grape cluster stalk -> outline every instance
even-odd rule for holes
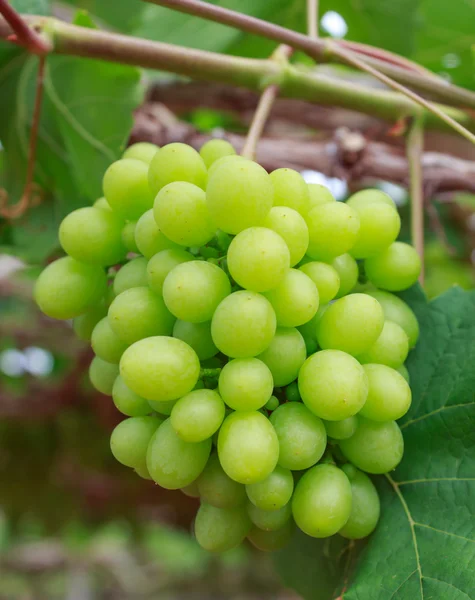
[[[420,332],[414,313],[395,293],[414,285],[422,267],[414,247],[398,241],[400,218],[391,197],[376,189],[361,190],[344,202],[337,202],[326,187],[306,183],[299,173],[286,167],[269,173],[255,162],[238,155],[228,142],[216,139],[205,143],[199,152],[184,143],[172,143],[160,148],[148,143],[135,144],[107,169],[103,181],[104,196],[90,206],[71,212],[60,225],[59,238],[66,255],[47,266],[36,281],[35,298],[42,311],[51,318],[72,320],[77,336],[90,342],[95,355],[89,373],[93,387],[112,398],[118,410],[127,417],[112,431],[111,450],[118,461],[166,489],[178,489],[200,501],[193,529],[199,545],[210,551],[222,553],[247,539],[260,550],[271,551],[285,546],[296,526],[309,536],[321,538],[337,534],[353,540],[368,536],[377,525],[381,504],[370,476],[393,471],[403,456],[403,439],[397,421],[410,409],[411,393],[405,361]]]

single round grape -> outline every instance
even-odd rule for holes
[[[143,416],[139,417],[132,417],[124,420],[116,426],[111,435],[110,442],[111,451],[117,461],[126,466],[139,469],[146,468],[146,460],[147,448],[150,440],[158,427],[162,422],[159,418],[151,416]]]
[[[212,454],[209,459],[205,468],[197,480],[197,485],[202,502],[209,504],[218,508],[231,508],[243,505],[246,500],[245,486],[231,479],[224,471],[219,461],[217,454]]]
[[[136,220],[148,210],[152,208],[154,197],[153,193],[149,186],[148,177],[148,165],[139,160],[133,159],[121,159],[111,164],[105,173],[103,180],[103,187],[104,195],[108,203],[114,211],[123,218],[132,220]]]
[[[178,402],[178,398],[177,400],[167,401],[163,401],[149,400],[147,401],[150,408],[151,409],[160,415],[165,416],[170,416],[174,406]]]
[[[151,411],[150,406],[146,400],[135,393],[126,385],[122,377],[118,375],[114,382],[112,390],[112,399],[117,409],[123,414],[130,417],[139,417],[148,415]]]
[[[409,342],[407,334],[398,324],[391,321],[385,321],[382,332],[374,344],[365,352],[357,357],[362,364],[369,363],[373,363],[382,364],[396,369],[403,364],[407,357],[409,350]]]
[[[225,403],[234,410],[245,411],[250,411],[257,410],[265,405],[271,396],[274,385],[271,371],[262,361],[255,358],[239,358],[230,361],[224,366],[219,376],[219,391]]]
[[[340,278],[335,268],[328,264],[314,261],[304,264],[298,269],[309,276],[316,286],[319,294],[320,303],[326,304],[336,296],[340,287]]]
[[[152,143],[146,142],[138,142],[128,147],[123,154],[122,158],[129,159],[133,159],[141,161],[148,165],[151,161],[154,156],[160,147]]]
[[[257,292],[263,292],[276,287],[283,279],[290,265],[290,255],[289,250],[283,238],[272,230],[262,227],[252,227],[239,232],[228,247],[227,262],[231,277],[242,287]]]
[[[419,335],[419,325],[416,316],[412,310],[403,300],[391,293],[381,290],[370,290],[365,293],[376,299],[382,306],[386,321],[391,321],[398,324],[407,334],[410,348],[414,347],[417,342]]]
[[[129,221],[122,227],[121,236],[122,243],[128,252],[139,253],[139,250],[136,243],[135,239],[135,235],[136,221]]]
[[[291,471],[278,465],[270,475],[262,481],[247,485],[246,490],[247,495],[252,504],[264,511],[274,511],[282,508],[290,502],[294,487],[294,481]]]
[[[289,402],[297,402],[301,400],[300,392],[299,391],[298,386],[298,382],[294,380],[291,384],[286,387],[286,397]]]
[[[182,263],[173,268],[166,277],[163,286],[163,298],[169,311],[178,318],[182,320],[196,323],[210,321],[216,309],[223,299],[231,293],[231,284],[225,272],[215,265],[204,261],[191,261]]]
[[[269,399],[264,406],[265,409],[271,411],[275,410],[280,405],[279,401],[277,397],[272,395]]]
[[[282,405],[270,415],[270,420],[277,434],[280,449],[278,463],[283,468],[294,470],[301,470],[309,468],[318,462],[325,451],[327,439],[325,428],[322,421],[308,410],[302,403],[293,402]]]
[[[178,400],[172,410],[170,420],[175,431],[180,438],[187,442],[200,442],[209,438],[218,430],[225,416],[225,407],[222,399],[216,391],[209,389],[198,389],[190,392]]]
[[[106,210],[112,211],[111,207],[105,198],[106,197],[101,197],[94,202],[93,205],[94,208],[98,208]]]
[[[107,362],[118,364],[123,353],[128,346],[128,345],[117,336],[110,326],[108,318],[104,317],[96,326],[92,332],[91,341],[92,348],[95,354]]]
[[[209,173],[208,184],[206,190],[207,203],[212,218],[219,228],[227,233],[236,234],[249,227],[261,225],[273,205],[274,193],[271,178],[259,164],[237,157],[225,157],[220,164],[216,163],[213,170]]]
[[[264,294],[271,304],[274,309],[276,316],[278,325],[282,327],[296,327],[309,321],[316,314],[319,304],[318,290],[312,280],[304,273],[295,269],[288,269],[281,283],[275,288]]]
[[[358,214],[352,208],[341,202],[336,202],[332,203],[326,203],[314,208],[308,213],[306,220],[309,231],[309,245],[306,253],[312,258],[316,260],[330,260],[347,252],[353,247],[357,239],[360,226]]]
[[[294,328],[286,328],[278,327],[274,337],[269,346],[258,357],[262,362],[266,364],[272,375],[274,387],[286,386],[297,378],[299,370],[306,358],[306,348],[304,339],[299,331]]]
[[[159,229],[172,241],[182,246],[199,246],[207,244],[214,236],[217,227],[212,220],[208,210],[205,193],[200,187],[184,181],[175,181],[162,188],[156,196],[154,204],[154,216]]]
[[[154,293],[147,287],[135,287],[127,290],[118,295],[113,301],[109,309],[108,316],[111,327],[118,337],[129,345],[141,339],[153,336],[164,336],[172,334],[175,319],[166,307],[162,298]]]
[[[208,171],[208,179],[223,165],[229,163],[235,165],[240,162],[254,162],[240,155],[227,155],[229,156],[224,156],[216,160],[210,167]]]
[[[321,317],[324,312],[329,305],[325,303],[324,305],[320,305],[314,317],[302,325],[298,327],[298,331],[300,332],[304,339],[306,347],[307,355],[312,354],[317,351],[318,347],[317,338],[316,339],[317,331],[317,327]]]
[[[296,265],[304,256],[308,246],[309,240],[308,228],[304,219],[296,210],[286,206],[274,206],[267,215],[263,223],[264,227],[273,230],[282,237],[286,244],[290,253],[290,266]]]
[[[231,143],[223,139],[211,139],[204,144],[200,149],[199,153],[205,164],[208,170],[211,166],[211,165],[221,158],[228,156],[236,155],[236,152]]]
[[[391,291],[400,291],[408,288],[416,283],[421,271],[421,260],[415,249],[411,246],[402,242],[394,242],[385,250],[376,256],[366,259],[364,263],[366,276],[376,286]]]
[[[218,454],[222,467],[229,477],[240,483],[249,484],[264,480],[275,468],[279,454],[279,444],[275,430],[267,418],[259,412],[235,412],[227,416],[220,429],[218,439]]]
[[[373,474],[381,474],[386,473],[394,469],[402,459],[404,448],[404,440],[400,429],[395,421],[376,422],[359,416],[357,430],[351,438],[340,441],[339,445],[345,457],[361,470]]]
[[[43,313],[50,317],[58,319],[70,319],[85,313],[95,305],[99,303],[106,289],[107,282],[104,270],[98,266],[81,263],[70,257],[63,257],[48,265],[41,273],[36,282],[34,292],[35,301]]]
[[[281,168],[273,171],[270,175],[274,189],[274,206],[284,206],[292,208],[304,216],[309,212],[310,200],[308,187],[304,179],[297,171],[287,168]]]
[[[354,288],[358,281],[359,271],[357,262],[350,254],[346,253],[339,256],[333,259],[330,264],[338,273],[340,280],[340,286],[336,298],[342,297],[346,295]]]
[[[148,446],[146,458],[147,468],[152,478],[157,484],[166,489],[181,489],[196,480],[203,470],[208,460],[211,449],[211,439],[193,443],[186,442],[177,435],[171,424],[171,419],[168,419],[161,424],[152,437]]]
[[[197,484],[196,481],[184,487],[179,490],[187,497],[199,499],[200,497]]]
[[[289,503],[278,509],[270,511],[264,510],[254,505],[253,503],[249,502],[247,508],[249,516],[254,525],[260,529],[267,531],[274,531],[281,528],[291,519],[292,513],[291,503]]]
[[[407,367],[404,365],[402,365],[396,369],[404,378],[409,384],[410,382],[410,376]]]
[[[261,551],[270,552],[284,548],[289,543],[295,528],[293,521],[289,520],[279,529],[272,531],[267,531],[254,527],[250,531],[247,536],[247,538],[254,547]]]
[[[340,421],[356,414],[362,407],[366,401],[368,390],[368,384],[367,377],[363,368],[356,359],[344,352],[337,350],[324,350],[314,354],[307,359],[300,370],[298,381],[300,394],[305,405],[316,415],[323,419],[331,421]]]
[[[116,296],[131,288],[147,286],[147,260],[142,257],[137,257],[122,266],[116,274],[113,283],[113,289]]]
[[[341,468],[350,480],[352,495],[352,507],[349,519],[343,527],[338,533],[342,536],[349,539],[360,539],[368,536],[375,528],[379,519],[380,513],[380,500],[376,489],[370,478],[350,464],[345,464]]]
[[[112,265],[124,259],[127,250],[122,241],[122,235],[123,221],[111,211],[93,207],[83,207],[68,214],[63,220],[59,228],[59,240],[65,252],[78,261],[94,265]]]
[[[107,315],[107,311],[106,306],[102,303],[94,306],[84,314],[77,317],[73,320],[73,328],[78,338],[84,341],[90,341],[93,329],[102,318]]]
[[[308,188],[310,201],[309,206],[309,210],[312,210],[314,207],[336,201],[330,190],[325,186],[320,184],[312,183],[307,183]]]
[[[96,356],[91,362],[89,369],[89,378],[94,388],[98,391],[106,395],[111,395],[115,380],[119,374],[119,368],[117,364],[109,363]]]
[[[194,260],[193,255],[183,249],[175,248],[173,249],[167,249],[159,252],[150,258],[147,267],[147,279],[149,287],[157,294],[162,295],[163,291],[163,284],[168,273],[178,265],[182,263]]]
[[[177,249],[181,247],[167,238],[159,228],[155,221],[153,209],[150,209],[143,214],[137,222],[135,230],[135,241],[140,253],[149,259],[159,252],[168,249]]]
[[[151,189],[155,195],[164,187],[168,184],[177,181],[190,183],[204,189],[206,184],[207,174],[205,163],[196,150],[184,143],[170,143],[159,149],[155,154],[150,163],[148,173],[148,178]]]
[[[365,403],[360,412],[362,416],[375,421],[394,421],[402,417],[410,408],[412,397],[409,385],[401,374],[395,370],[385,365],[379,364],[367,364],[362,366],[366,373],[369,385],[367,398]]]
[[[167,337],[151,337],[139,341],[131,345],[123,354],[120,363],[120,373],[126,385],[138,394],[148,400],[166,401],[178,399],[192,390],[198,380],[200,371],[200,364],[197,356],[190,346],[178,339]]]
[[[213,341],[211,334],[211,322],[195,323],[191,323],[177,319],[173,329],[173,337],[181,340],[187,343],[196,353],[201,361],[205,360],[214,356],[219,352]]]
[[[355,432],[358,424],[358,420],[356,416],[350,416],[350,417],[343,419],[339,421],[324,421],[325,428],[327,433],[328,437],[338,440],[347,439],[352,436]]]
[[[222,353],[234,358],[243,358],[256,356],[265,350],[273,339],[276,329],[276,320],[275,313],[269,301],[258,293],[247,291],[238,291],[226,297],[216,309],[211,322],[211,332],[214,343]]]
[[[379,302],[372,297],[365,294],[350,294],[330,305],[321,318],[317,327],[317,339],[321,349],[339,349],[352,355],[357,356],[370,349],[382,332],[384,324],[384,312]]]
[[[201,547],[210,552],[223,552],[231,549],[241,544],[251,529],[251,522],[244,507],[226,508],[219,508],[203,503],[198,510],[194,525],[194,530],[197,542]]]
[[[312,537],[321,538],[328,537],[338,532],[348,520],[351,513],[352,502],[351,485],[345,473],[337,467],[329,464],[322,464],[314,467],[305,473],[299,481],[296,486],[292,502],[292,508],[293,516],[297,525],[303,532]]]
[[[348,203],[356,209],[358,209],[368,205],[380,204],[384,204],[396,210],[397,210],[396,204],[388,194],[378,189],[364,189],[354,194],[349,198]]]

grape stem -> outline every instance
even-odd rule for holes
[[[44,55],[51,51],[51,45],[38,34],[34,29],[29,27],[22,17],[11,5],[7,0],[0,0],[0,13],[9,24],[13,32],[7,40],[25,47],[31,53],[39,55]]]
[[[319,36],[318,25],[318,0],[307,0],[307,27],[308,37],[314,40],[317,40]]]
[[[213,378],[217,378],[219,375],[222,369],[220,368],[201,368],[200,371],[200,379],[204,377]]]
[[[412,242],[421,259],[422,266],[419,280],[422,285],[424,281],[424,198],[423,179],[422,162],[424,139],[424,130],[422,118],[417,117],[413,119],[408,132],[406,142],[406,148],[409,170],[409,193],[411,205],[411,232]]]

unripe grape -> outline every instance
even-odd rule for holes
[[[329,437],[338,440],[350,438],[355,432],[358,424],[357,416],[350,416],[350,417],[343,419],[339,421],[324,421],[325,428]]]
[[[141,256],[133,259],[121,267],[115,276],[113,284],[113,289],[116,296],[126,290],[131,288],[147,286],[147,260]]]
[[[216,391],[208,389],[193,390],[179,399],[172,409],[170,420],[173,427],[178,436],[185,441],[190,442],[200,442],[209,438],[218,430],[225,416],[225,406],[222,399]]]
[[[203,503],[198,510],[194,526],[194,530],[197,542],[201,547],[210,552],[223,552],[231,549],[241,544],[250,530],[252,525],[246,511],[245,507],[227,508],[217,508],[207,504]]]
[[[148,210],[152,208],[154,196],[148,182],[148,166],[141,161],[133,159],[121,159],[111,164],[105,173],[103,181],[103,187],[104,195],[108,203],[114,211],[123,218],[132,220],[136,220]]]
[[[375,421],[394,421],[402,417],[410,408],[412,396],[409,385],[401,374],[387,366],[380,364],[366,364],[363,367],[368,378],[369,388],[366,402],[360,412],[362,416]]]
[[[295,269],[289,269],[285,274],[284,278],[278,286],[264,294],[271,304],[274,309],[276,316],[278,325],[282,327],[296,327],[302,325],[310,320],[316,314],[319,304],[318,290],[312,280],[304,273]]]
[[[123,353],[129,345],[122,341],[115,333],[110,326],[109,319],[105,317],[100,321],[98,322],[92,333],[91,340],[91,345],[95,354],[105,361],[118,364]]]
[[[269,511],[277,510],[285,506],[291,499],[294,487],[294,482],[292,474],[290,470],[277,465],[273,472],[265,479],[257,483],[250,484],[246,486],[246,492],[249,499],[254,505],[262,510]]]
[[[213,341],[211,334],[211,322],[195,323],[191,323],[177,319],[173,329],[173,337],[181,340],[187,343],[196,353],[201,361],[206,360],[216,355],[219,351]]]
[[[386,193],[377,189],[364,189],[354,194],[349,198],[348,203],[356,209],[358,209],[368,205],[380,204],[384,204],[396,210],[398,209],[392,198]]]
[[[270,511],[264,510],[249,502],[247,505],[247,510],[250,518],[254,525],[259,528],[266,531],[275,531],[281,528],[291,519],[292,513],[291,504],[289,503],[278,509]]]
[[[274,206],[265,218],[263,225],[279,234],[284,240],[290,252],[290,266],[296,265],[303,257],[308,247],[309,239],[308,228],[304,219],[296,210],[286,206]]]
[[[147,281],[151,289],[157,294],[162,295],[163,291],[163,284],[168,273],[179,264],[194,260],[194,258],[192,254],[180,248],[162,250],[151,257],[147,265],[146,271]]]
[[[391,293],[381,290],[369,290],[364,292],[376,299],[381,305],[383,309],[386,321],[391,321],[399,325],[407,334],[410,348],[414,347],[417,342],[419,335],[419,325],[416,316],[412,310],[403,300]]]
[[[159,146],[148,142],[138,142],[128,147],[123,154],[122,158],[139,160],[143,162],[148,165],[151,161],[154,156],[159,149]]]
[[[262,551],[272,552],[283,548],[287,545],[291,538],[295,528],[293,521],[289,520],[279,529],[272,531],[266,531],[253,526],[247,537],[251,544],[259,550]]]
[[[375,487],[369,477],[350,464],[344,464],[342,469],[350,480],[352,495],[352,507],[349,519],[343,527],[338,533],[342,536],[349,539],[360,539],[369,535],[375,528],[379,519],[380,511],[380,503],[378,494]]]
[[[202,502],[209,504],[218,508],[232,508],[245,504],[246,498],[245,487],[232,479],[225,473],[221,465],[217,454],[212,454],[209,459],[205,468],[197,480],[197,486]]]
[[[396,369],[404,378],[409,384],[410,382],[410,376],[407,367],[404,365],[402,365]]]
[[[312,183],[307,184],[308,187],[310,203],[309,204],[309,210],[311,210],[315,207],[325,203],[335,202],[335,199],[332,194],[330,190],[325,186],[320,184]]]
[[[73,328],[78,338],[84,341],[89,341],[91,338],[92,332],[94,328],[101,319],[107,315],[107,309],[104,302],[94,306],[84,314],[73,319]]]
[[[221,139],[211,139],[204,144],[200,149],[199,153],[205,164],[208,169],[218,160],[226,156],[231,156],[237,154],[234,148],[227,140]]]
[[[294,328],[284,328],[278,327],[274,337],[269,346],[258,357],[262,362],[266,364],[272,375],[274,387],[282,387],[292,382],[297,378],[299,370],[306,358],[306,348],[304,339],[299,331]]]
[[[114,383],[119,373],[119,367],[117,364],[109,363],[96,356],[91,362],[89,369],[89,378],[94,388],[98,391],[106,395],[111,395]]]
[[[126,466],[138,469],[146,468],[146,455],[149,442],[158,427],[163,422],[159,418],[150,416],[144,416],[140,417],[133,417],[126,419],[117,425],[113,431],[111,436],[110,443],[111,451],[117,461]]]
[[[114,382],[112,390],[112,399],[117,409],[123,414],[130,417],[135,417],[146,416],[151,412],[151,408],[147,401],[131,390],[125,383],[122,377],[118,375]]]
[[[317,206],[310,211],[306,217],[306,220],[309,231],[309,245],[306,253],[315,260],[330,260],[350,250],[354,245],[357,239],[360,226],[358,214],[350,207],[345,204],[338,202],[328,203]]]
[[[409,351],[409,341],[406,332],[396,323],[389,321],[385,321],[382,332],[374,344],[365,352],[357,357],[362,364],[371,363],[382,364],[396,369],[402,365],[406,359]]]
[[[150,209],[143,214],[137,222],[135,230],[135,240],[140,253],[149,259],[162,250],[171,249],[178,249],[181,247],[167,238],[159,228],[155,221],[153,209]]]
[[[206,167],[198,152],[188,145],[181,143],[170,143],[158,150],[155,154],[150,163],[148,173],[148,179],[151,189],[155,195],[164,187],[168,184],[174,182],[187,182],[204,189],[207,176]]]
[[[136,221],[129,221],[123,225],[121,235],[121,240],[127,251],[139,254],[140,253],[135,240],[135,235]]]
[[[308,213],[310,204],[309,192],[307,184],[301,175],[297,171],[287,168],[281,168],[273,171],[270,175],[274,189],[274,206],[284,206],[292,208],[304,216]]]
[[[271,371],[262,361],[255,358],[239,358],[230,361],[224,366],[219,376],[219,389],[221,396],[226,404],[235,410],[244,411],[250,411],[257,410],[265,405],[272,394],[274,384]]]
[[[359,271],[357,262],[350,254],[346,253],[333,259],[330,264],[338,273],[340,280],[340,286],[336,298],[343,297],[353,290],[358,281]]]
[[[335,268],[328,264],[315,261],[311,261],[299,267],[299,270],[303,272],[310,277],[316,286],[319,294],[319,299],[321,304],[326,304],[336,296],[340,287],[340,278]]]
[[[421,260],[415,249],[410,245],[400,242],[394,242],[385,250],[376,256],[366,259],[364,264],[367,277],[375,286],[391,291],[400,291],[408,288],[415,284],[421,272]]]

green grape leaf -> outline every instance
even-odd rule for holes
[[[50,15],[50,0],[10,0],[10,3],[15,10],[19,12],[24,14],[45,15]]]

